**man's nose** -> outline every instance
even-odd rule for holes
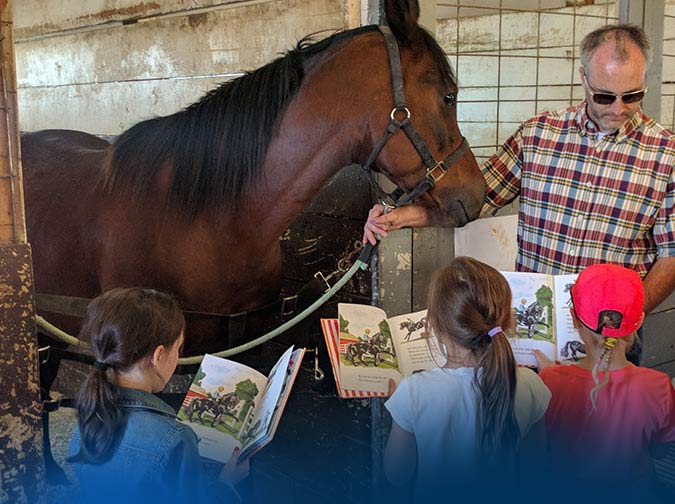
[[[620,97],[617,97],[612,104],[611,107],[612,112],[616,115],[619,115],[626,111],[628,107]]]

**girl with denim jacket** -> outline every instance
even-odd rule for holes
[[[154,290],[133,288],[111,290],[93,300],[89,307],[80,336],[89,341],[96,360],[94,368],[83,384],[78,400],[78,425],[71,442],[69,459],[78,477],[82,502],[107,502],[124,503],[149,502],[174,503],[231,502],[239,498],[230,485],[244,478],[248,473],[248,462],[237,463],[236,454],[213,481],[208,477],[198,453],[198,437],[189,427],[179,422],[172,408],[153,394],[161,391],[174,373],[184,337],[184,318],[176,302],[168,295]]]

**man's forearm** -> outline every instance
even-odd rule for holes
[[[675,257],[669,257],[667,258],[661,258],[656,261],[645,278],[644,283],[645,298],[644,305],[644,310],[647,315],[655,308],[675,290]]]

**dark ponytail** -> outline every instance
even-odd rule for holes
[[[506,336],[502,331],[493,336],[481,358],[478,365],[482,370],[482,376],[478,383],[480,393],[481,443],[482,451],[488,458],[496,461],[503,456],[510,456],[515,455],[520,435],[519,429],[516,421],[514,408],[516,384],[516,363],[509,343]]]
[[[148,358],[158,345],[171,346],[178,339],[185,326],[183,315],[176,301],[167,294],[149,289],[132,288],[110,290],[90,302],[79,339],[88,340],[97,363],[82,385],[77,402],[78,422],[81,440],[79,452],[70,458],[69,462],[100,463],[110,460],[124,431],[125,415],[118,403],[117,373],[128,369],[144,358]]]
[[[520,435],[515,416],[516,362],[507,338],[502,330],[491,331],[497,327],[509,327],[512,323],[511,293],[510,288],[503,275],[489,265],[468,257],[458,257],[447,267],[436,272],[431,283],[428,302],[428,318],[431,329],[441,342],[447,340],[470,350],[477,361],[475,383],[479,393],[479,437],[481,450],[486,462],[497,462],[504,457],[515,453]]]

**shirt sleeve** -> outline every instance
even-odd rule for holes
[[[672,171],[667,187],[663,206],[660,208],[655,221],[653,231],[653,237],[657,247],[658,257],[675,257],[675,167]]]
[[[530,369],[518,367],[518,384],[516,394],[516,417],[523,436],[529,431],[530,427],[542,419],[546,413],[551,397],[551,393],[549,389],[539,376]]]
[[[483,165],[482,170],[486,185],[486,194],[483,208],[481,214],[493,215],[499,209],[513,201],[520,194],[521,182],[521,170],[523,162],[522,155],[522,143],[525,124],[524,122],[514,134],[508,138],[504,144],[500,146],[496,153]]]
[[[395,391],[389,399],[385,402],[385,406],[390,413],[394,421],[403,429],[408,432],[414,432],[414,418],[413,413],[411,377],[405,377],[398,385]]]

